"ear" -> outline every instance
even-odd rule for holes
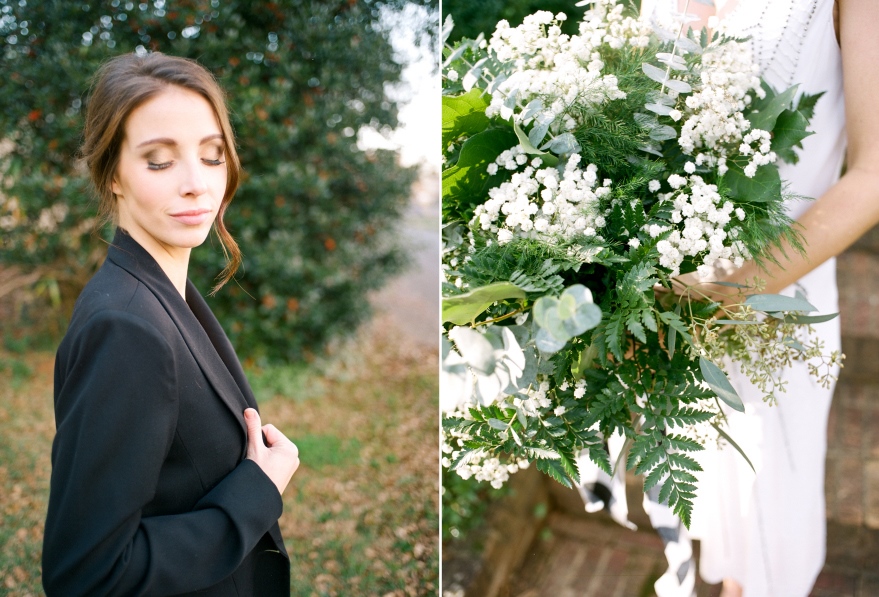
[[[110,189],[113,194],[117,196],[122,196],[122,191],[121,186],[117,180],[115,174],[110,183]]]

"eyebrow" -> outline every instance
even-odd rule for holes
[[[137,145],[138,148],[148,145],[159,144],[173,146],[177,146],[178,144],[174,139],[168,138],[157,138],[145,141]],[[223,133],[217,133],[205,137],[200,141],[199,145],[205,144],[207,142],[216,139],[224,139]]]

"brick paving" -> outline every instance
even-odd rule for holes
[[[810,597],[879,597],[879,229],[870,232],[837,261],[843,347],[848,359],[835,394],[829,420],[825,494],[828,520],[828,549],[826,562]],[[551,488],[551,509],[544,526],[501,596],[508,597],[651,597],[653,583],[666,568],[660,539],[652,533],[645,518],[633,508],[632,519],[642,530],[631,532],[615,524],[605,514],[585,515],[576,493]],[[720,585],[708,585],[698,580],[697,597],[718,597]],[[641,503],[636,493],[629,498],[630,505]]]

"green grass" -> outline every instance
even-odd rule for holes
[[[285,508],[280,522],[292,563],[291,594],[295,597],[382,595],[437,595],[439,583],[437,400],[437,350],[410,346],[393,336],[392,327],[379,322],[364,329],[354,342],[340,349],[340,355],[310,367],[296,366],[251,372],[251,381],[259,395],[263,423],[273,423],[299,445],[302,464],[284,494]],[[54,432],[52,405],[53,353],[30,350],[23,342],[17,351],[0,352],[0,595],[15,597],[43,594],[40,582],[41,542],[48,495],[51,443]]]

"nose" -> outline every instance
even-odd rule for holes
[[[180,187],[180,196],[198,197],[206,193],[208,189],[206,180],[203,175],[202,168],[200,161],[194,163],[190,163],[187,168],[182,168],[183,176]]]

